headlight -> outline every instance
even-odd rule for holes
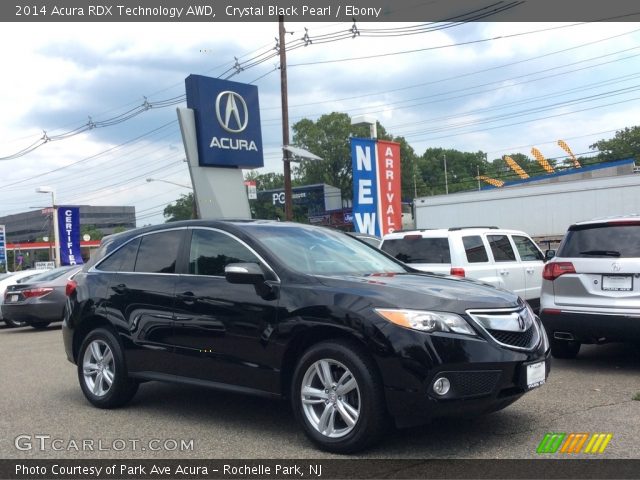
[[[436,332],[451,332],[469,335],[477,335],[474,331],[462,317],[453,313],[413,310],[389,309],[375,308],[375,312],[387,320],[397,325],[404,327],[429,333]]]

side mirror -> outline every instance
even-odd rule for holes
[[[256,263],[236,263],[225,266],[225,277],[228,282],[234,284],[251,284],[255,285],[263,283],[265,281],[264,274],[260,266]]]
[[[556,256],[556,250],[555,250],[550,249],[545,251],[545,261],[546,261],[550,260]]]

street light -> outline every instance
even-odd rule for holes
[[[199,218],[197,206],[196,196],[194,188],[191,186],[168,180],[161,179],[147,178],[145,182],[161,182],[170,184],[185,188],[192,190],[193,194],[192,218],[196,219]]]
[[[56,201],[55,195],[55,191],[52,187],[46,186],[41,186],[36,189],[36,193],[50,193],[52,198],[52,210],[54,236],[55,266],[58,267],[60,266],[60,246],[58,226],[58,219]]]

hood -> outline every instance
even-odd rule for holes
[[[339,289],[343,292],[370,298],[372,306],[395,308],[429,309],[448,312],[463,313],[468,309],[489,308],[508,308],[518,306],[521,302],[516,294],[474,280],[450,276],[414,273],[405,274],[376,274],[365,276],[324,276],[316,278],[326,287]]]

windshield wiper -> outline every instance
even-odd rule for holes
[[[620,252],[616,251],[604,250],[587,250],[589,251],[584,251],[578,252],[582,255],[607,256],[618,257],[622,256],[621,255]]]

